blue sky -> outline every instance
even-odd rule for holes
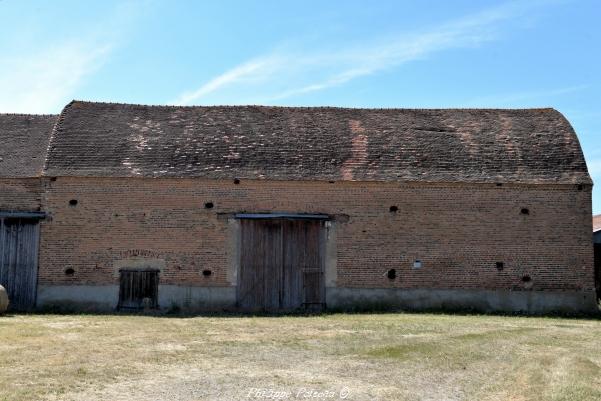
[[[328,105],[358,107],[555,107],[573,123],[583,146],[591,174],[600,187],[594,189],[594,212],[601,213],[601,3],[597,1],[426,1],[250,1],[36,1],[0,0],[0,112],[56,113],[72,99],[158,104],[233,104]]]

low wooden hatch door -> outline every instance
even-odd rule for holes
[[[285,218],[241,218],[240,223],[239,249],[240,253],[237,292],[238,307],[245,310],[274,312],[304,309],[320,310],[325,304],[324,263],[324,221],[319,219]]]
[[[0,218],[0,284],[6,289],[9,299],[9,308],[16,310],[27,310],[35,307],[37,290],[39,234],[39,224],[37,219],[15,218]]]
[[[118,309],[133,310],[138,310],[146,308],[158,308],[158,293],[159,271],[154,269],[140,270],[132,270],[122,269],[120,272],[120,283]]]

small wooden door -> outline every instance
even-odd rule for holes
[[[145,307],[154,308],[158,308],[158,292],[159,272],[156,270],[120,270],[120,285],[118,309],[122,309],[139,310]],[[146,306],[144,299],[148,300]]]
[[[324,222],[320,220],[288,219],[240,219],[240,256],[237,295],[238,305],[241,309],[248,310],[273,312],[278,311],[289,311],[301,309],[321,309],[325,304],[325,291],[323,269]]]
[[[35,307],[37,290],[38,260],[39,234],[39,225],[37,220],[13,218],[0,218],[0,283],[7,291],[10,303],[9,308],[16,310],[28,310]]]

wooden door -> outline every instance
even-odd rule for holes
[[[243,219],[239,221],[241,226],[240,241],[240,258],[237,295],[238,305],[241,309],[259,311],[289,311],[307,308],[318,309],[324,305],[325,294],[323,274],[323,221],[317,220],[289,219]]]
[[[158,308],[158,290],[159,272],[156,270],[120,270],[120,284],[118,309],[122,309],[139,310],[145,307],[154,308]],[[145,305],[145,299],[148,301]]]
[[[35,307],[37,290],[38,260],[39,234],[39,225],[37,220],[10,218],[0,219],[0,283],[7,291],[10,303],[9,308],[16,310],[28,310]]]

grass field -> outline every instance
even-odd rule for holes
[[[236,400],[259,399],[442,400],[601,400],[601,320],[577,319],[427,314],[335,314],[318,316],[262,317],[195,317],[191,318],[111,315],[17,315],[0,317],[0,400]]]

